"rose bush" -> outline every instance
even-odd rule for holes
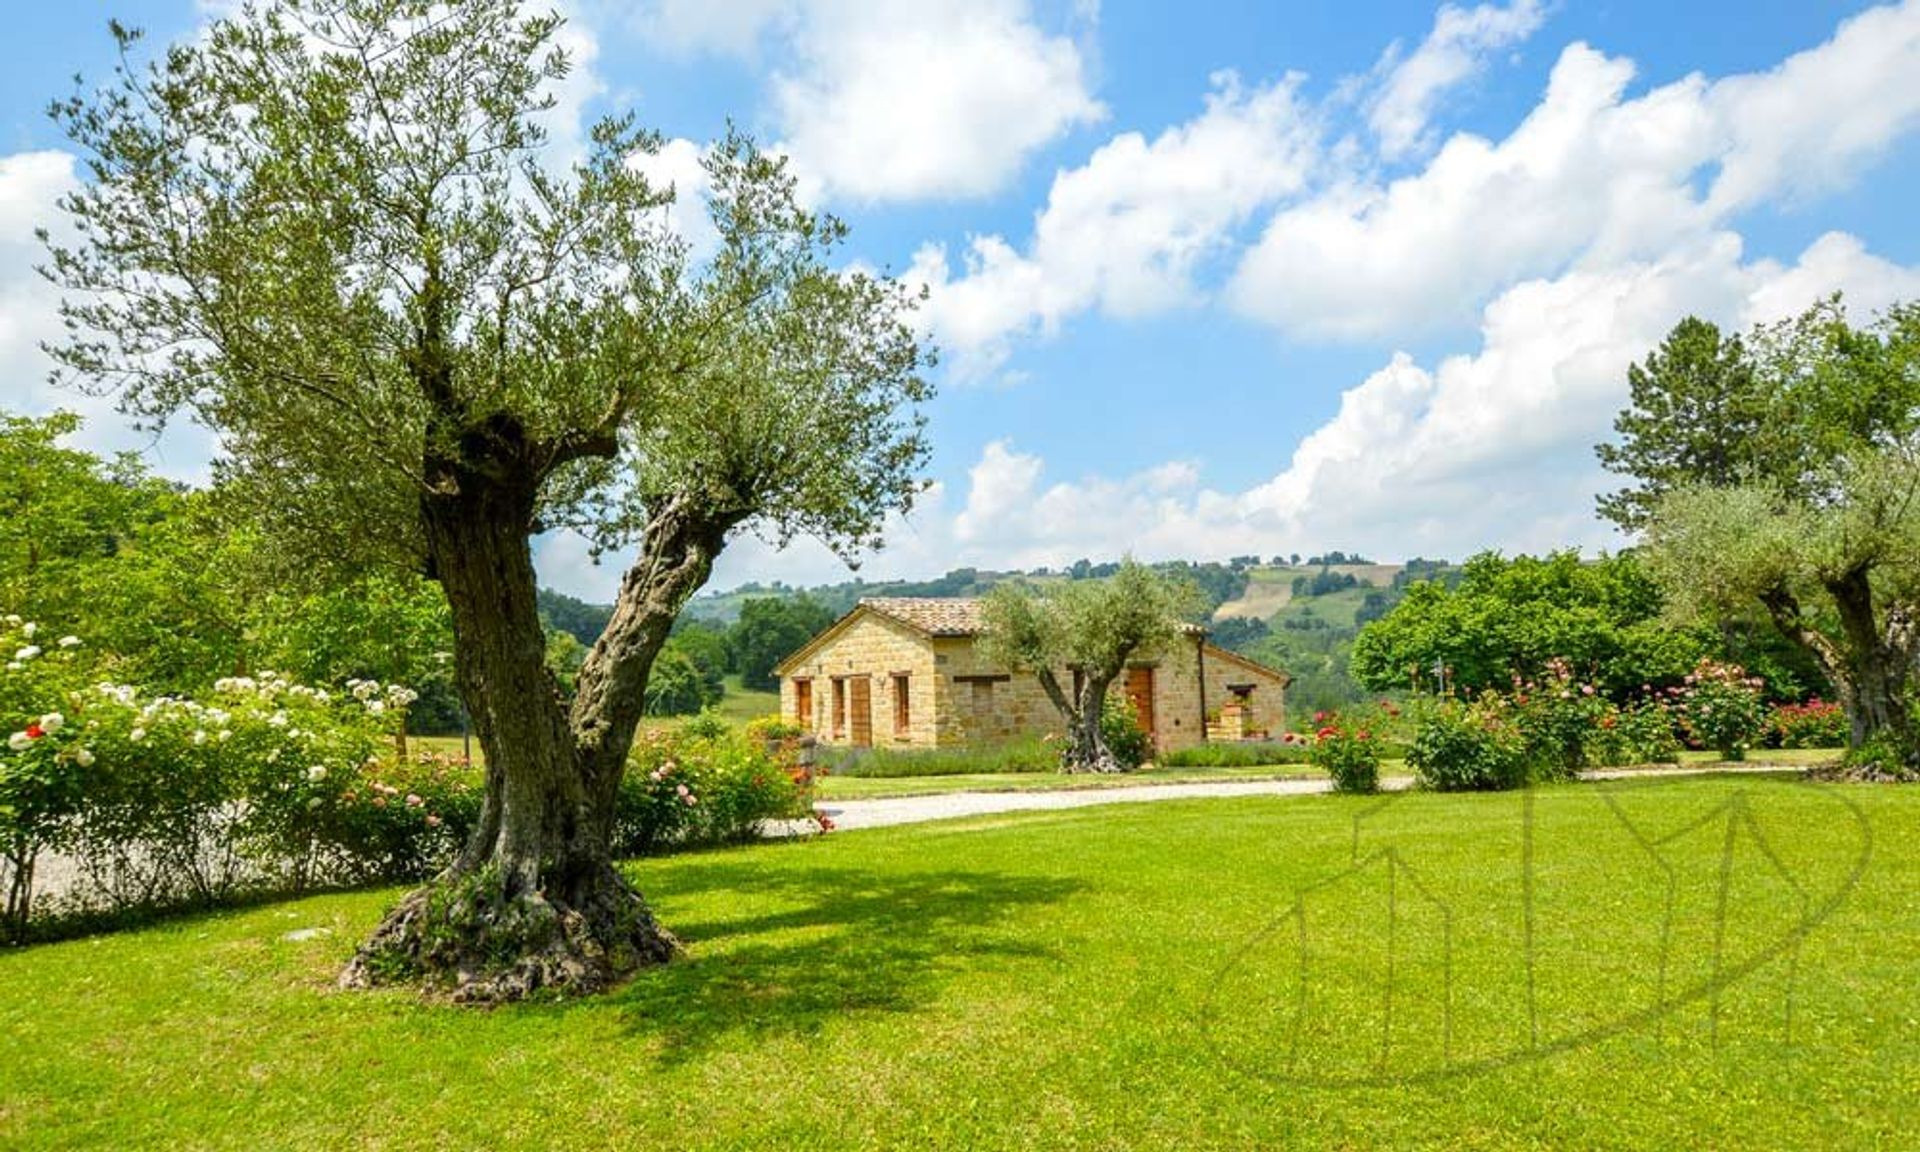
[[[1703,657],[1685,680],[1684,686],[1671,691],[1679,703],[1675,705],[1685,731],[1697,746],[1718,751],[1725,760],[1744,760],[1746,751],[1760,736],[1766,723],[1761,704],[1764,681],[1750,676],[1739,666]]]
[[[1770,743],[1784,749],[1831,748],[1846,747],[1850,738],[1849,723],[1841,704],[1822,700],[1817,696],[1803,703],[1778,704],[1770,713],[1766,722],[1767,735]]]
[[[1321,712],[1314,715],[1316,727],[1309,762],[1327,773],[1337,792],[1366,793],[1377,791],[1380,748],[1374,732],[1378,719],[1363,712],[1340,714]]]

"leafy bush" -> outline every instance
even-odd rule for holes
[[[1881,782],[1912,782],[1920,779],[1920,757],[1913,748],[1906,747],[1890,732],[1884,730],[1869,738],[1863,745],[1848,750],[1841,761],[1841,772],[1845,778]]]
[[[1788,749],[1831,748],[1847,746],[1850,738],[1850,725],[1842,706],[1815,697],[1804,703],[1789,703],[1776,706],[1768,716],[1766,725],[1769,741],[1777,747]]]
[[[1743,668],[1704,657],[1685,679],[1685,686],[1677,690],[1681,720],[1691,739],[1701,747],[1717,750],[1725,760],[1743,760],[1746,751],[1762,733],[1765,720],[1761,704],[1762,680],[1747,676]]]
[[[1371,793],[1378,789],[1379,745],[1375,739],[1369,719],[1363,715],[1320,713],[1315,716],[1319,724],[1310,753],[1310,762],[1328,774],[1337,792]]]
[[[1146,762],[1153,752],[1151,741],[1138,722],[1130,700],[1109,696],[1104,702],[1101,718],[1102,737],[1108,748],[1123,769],[1132,770]]]
[[[739,842],[761,835],[768,821],[810,817],[813,773],[798,759],[798,741],[790,738],[771,740],[761,734],[689,723],[676,732],[655,730],[644,734],[636,743],[616,804],[615,849],[621,855],[641,855],[673,847]]]
[[[1405,758],[1423,787],[1439,791],[1482,791],[1511,789],[1525,785],[1529,779],[1529,758],[1526,739],[1508,716],[1505,703],[1491,693],[1472,705],[1452,702],[1423,714]]]

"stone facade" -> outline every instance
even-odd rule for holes
[[[828,744],[908,748],[954,747],[1060,732],[1062,720],[1037,678],[987,665],[978,655],[963,601],[877,600],[861,604],[780,665],[782,713]],[[1183,748],[1208,740],[1208,716],[1216,717],[1215,738],[1247,738],[1258,732],[1277,734],[1284,729],[1286,675],[1207,644],[1196,633],[1175,653],[1135,665],[1109,689],[1113,698],[1151,695],[1151,728],[1159,751]],[[1238,737],[1218,722],[1222,712],[1244,714],[1233,718]],[[1072,674],[1062,670],[1061,683],[1071,684]],[[926,605],[940,605],[939,612],[919,610]]]

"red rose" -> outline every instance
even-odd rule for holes
[[[24,730],[29,739],[40,739],[44,734],[44,730],[36,723],[29,723]]]

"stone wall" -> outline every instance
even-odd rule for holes
[[[934,652],[928,639],[912,629],[872,612],[862,612],[798,666],[788,668],[781,681],[781,712],[785,718],[798,721],[824,743],[844,745],[853,741],[854,727],[850,720],[837,730],[833,723],[834,681],[846,684],[844,700],[850,709],[853,696],[851,679],[866,678],[871,696],[872,744],[878,747],[932,747],[938,738]],[[908,725],[902,730],[896,727],[897,675],[905,674]],[[798,716],[799,680],[811,682],[811,716]]]

